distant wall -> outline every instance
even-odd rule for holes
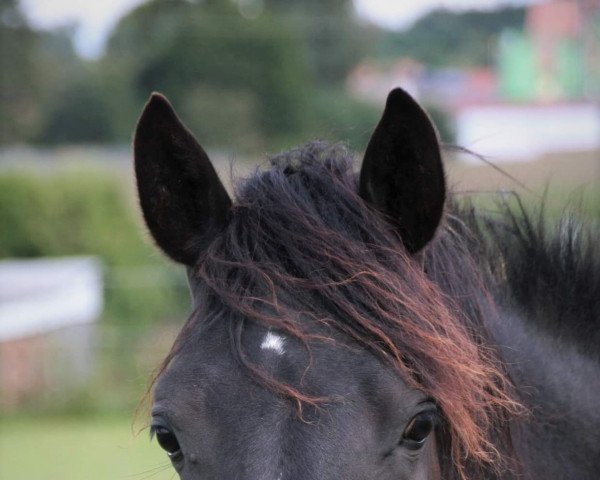
[[[5,260],[0,262],[0,410],[13,410],[42,396],[55,395],[64,396],[89,382],[93,370],[95,355],[94,341],[95,322],[101,315],[103,303],[102,267],[95,257],[63,257],[21,260]]]
[[[58,402],[67,400],[69,395],[85,386],[93,374],[96,355],[95,342],[95,324],[72,326],[43,334],[19,338],[0,343],[0,411],[9,412],[30,404],[38,404],[51,398]]]
[[[592,103],[533,105],[487,105],[467,107],[459,111],[456,116],[457,141],[459,145],[470,149],[493,160],[532,160],[546,153],[551,153],[592,151],[600,149],[600,106]]]

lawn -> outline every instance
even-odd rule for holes
[[[546,211],[551,214],[561,213],[567,205],[587,216],[598,218],[600,214],[600,151],[567,155],[549,155],[530,162],[500,162],[495,164],[502,172],[474,158],[470,164],[450,161],[446,163],[447,177],[452,190],[483,200],[493,198],[489,193],[503,191],[513,191],[519,194],[524,202],[534,208],[539,206],[541,198],[545,198]]]
[[[0,478],[8,480],[144,480],[148,478],[155,480],[168,480],[174,478],[174,472],[167,458],[155,441],[151,443],[146,429],[136,436],[132,432],[131,417],[97,416],[96,417],[38,418],[19,417],[0,420]]]

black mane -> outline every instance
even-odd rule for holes
[[[450,201],[444,224],[436,239],[424,255],[425,271],[447,294],[460,301],[476,331],[484,335],[481,313],[485,311],[484,300],[476,295],[483,282],[489,288],[500,308],[515,309],[549,335],[569,341],[585,354],[600,357],[600,235],[595,225],[586,225],[573,213],[565,213],[558,218],[552,218],[545,211],[542,204],[538,209],[526,207],[522,198],[515,194],[510,197],[498,194],[496,212],[477,208],[472,202]],[[300,174],[325,162],[327,169],[341,173],[347,169],[352,158],[343,146],[315,142],[271,158],[271,164],[287,175]],[[249,180],[254,186],[257,177]]]
[[[537,211],[527,208],[517,195],[510,198],[498,198],[498,212],[481,211],[471,203],[454,209],[468,231],[465,238],[474,259],[485,276],[488,285],[501,308],[514,309],[521,313],[540,330],[555,338],[567,341],[576,346],[582,353],[598,357],[600,341],[600,236],[598,230],[592,225],[585,226],[573,213],[566,213],[557,219],[550,218],[545,212],[543,206]]]

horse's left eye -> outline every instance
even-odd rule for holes
[[[178,441],[175,435],[171,431],[164,427],[154,427],[153,431],[156,436],[157,440],[159,444],[166,452],[169,457],[173,460],[181,455],[181,449]]]
[[[435,413],[431,412],[425,412],[416,415],[410,422],[403,434],[400,444],[411,450],[418,450],[424,445],[425,441],[432,431],[435,425]]]

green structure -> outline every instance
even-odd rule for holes
[[[508,31],[502,34],[498,61],[500,92],[503,98],[510,101],[563,100],[581,99],[584,95],[584,86],[585,72],[584,51],[582,43],[575,39],[566,38],[562,39],[554,39],[546,45],[536,44],[529,35],[514,31]]]

